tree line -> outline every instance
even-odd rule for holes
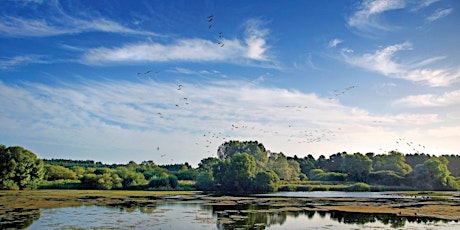
[[[182,164],[158,165],[151,161],[144,161],[139,164],[133,161],[123,164],[105,164],[88,160],[46,159],[39,159],[34,153],[20,146],[7,147],[0,144],[0,189],[51,188],[96,189],[176,190],[201,190],[226,194],[257,193],[276,192],[285,181],[358,182],[365,185],[403,186],[424,190],[459,190],[460,174],[460,156],[454,155],[437,156],[425,154],[404,154],[394,151],[384,154],[368,153],[364,154],[358,153],[349,154],[345,152],[333,154],[326,158],[323,154],[316,159],[311,155],[300,158],[296,156],[291,157],[265,149],[264,145],[256,141],[228,141],[219,146],[216,157],[209,157],[201,160],[196,169],[187,163]]]

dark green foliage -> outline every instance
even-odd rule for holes
[[[170,187],[174,189],[179,185],[178,179],[177,177],[173,175],[169,175],[168,178],[168,182]]]
[[[416,165],[422,164],[427,160],[431,158],[432,157],[428,154],[421,153],[421,154],[416,153],[414,154],[406,154],[405,157],[405,162],[411,166],[414,169]]]
[[[391,151],[388,155],[386,154],[378,155],[373,158],[373,168],[375,171],[379,171],[390,170],[401,176],[403,176],[411,172],[412,171],[412,167],[410,165],[406,164],[405,159],[402,153],[394,151]]]
[[[266,171],[257,173],[254,179],[252,191],[256,193],[269,193],[278,191],[278,188],[280,181],[277,174],[273,171],[269,170]]]
[[[460,156],[456,155],[445,155],[442,157],[445,157],[448,161],[448,162],[447,166],[449,170],[451,175],[455,177],[460,177]]]
[[[456,182],[454,177],[450,176],[450,173],[447,167],[447,160],[444,158],[431,157],[422,164],[417,165],[411,173],[407,176],[408,183],[417,188],[425,190],[458,190],[459,186]]]
[[[215,169],[214,177],[217,183],[220,184],[220,192],[241,193],[248,193],[252,186],[252,181],[255,176],[257,168],[256,167],[256,162],[253,156],[246,153],[238,153],[229,158],[217,165]]]
[[[315,165],[316,161],[312,155],[308,155],[307,157],[301,158],[294,157],[293,160],[297,161],[299,164],[301,174],[302,173],[308,176],[309,176],[309,172],[313,169],[317,168],[316,167]],[[289,156],[288,159],[290,159]]]
[[[202,159],[198,165],[198,169],[202,171],[212,172],[214,166],[218,164],[221,161],[217,158],[211,157],[207,157],[209,158]]]
[[[322,165],[322,169],[327,172],[342,172],[342,168],[343,156],[346,155],[346,152],[342,152],[344,153],[337,153],[330,156],[329,155],[329,159],[325,160]]]
[[[100,162],[95,162],[92,160],[79,160],[61,159],[43,159],[44,164],[51,165],[57,165],[62,166],[67,168],[71,168],[75,166],[77,166],[85,168],[91,167],[95,168],[104,167],[108,167],[108,165],[103,164]]]
[[[343,161],[342,164],[342,172],[348,174],[348,180],[353,181],[359,182],[363,182],[366,181],[368,176],[372,169],[372,162],[367,156],[360,153],[356,153],[352,155],[350,154],[344,155]]]
[[[381,171],[371,172],[368,179],[368,183],[377,185],[398,186],[403,184],[404,182],[404,177],[397,174],[394,171],[390,170],[383,170]]]
[[[149,188],[169,188],[174,189],[179,185],[177,177],[173,175],[170,175],[166,177],[159,177],[151,179],[148,185]]]
[[[165,169],[168,171],[173,171],[188,170],[192,168],[186,161],[184,164],[176,164],[164,165],[158,166]]]
[[[347,178],[347,174],[334,172],[325,172],[321,169],[315,169],[310,171],[310,180],[317,181],[345,181]]]
[[[0,189],[13,189],[36,188],[39,182],[43,179],[44,175],[44,169],[42,160],[38,159],[36,155],[32,152],[21,147],[17,146],[7,147],[3,145],[0,145]]]
[[[169,181],[167,177],[158,177],[160,178],[155,178],[151,179],[148,185],[149,187],[154,188],[165,187],[169,185]]]
[[[208,191],[212,191],[216,190],[216,185],[212,172],[208,171],[202,171],[197,175],[195,186],[197,190]]]

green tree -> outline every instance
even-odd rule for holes
[[[202,159],[198,165],[198,169],[203,171],[212,172],[214,166],[218,164],[221,160],[220,160],[217,158],[211,157],[207,157],[209,158]]]
[[[213,171],[213,176],[215,179],[217,189],[224,193],[250,193],[252,186],[252,181],[255,176],[257,169],[256,162],[253,156],[246,153],[238,153],[229,158],[225,159],[214,166]]]
[[[257,169],[256,161],[253,156],[246,153],[236,153],[231,159],[231,163],[228,168],[228,172],[227,178],[233,182],[235,191],[243,193],[249,191],[251,187],[252,180],[255,176]]]
[[[212,191],[216,189],[215,184],[215,182],[212,171],[200,171],[195,181],[195,187],[197,190],[208,191]]]
[[[324,162],[322,168],[324,171],[329,172],[341,172],[341,168],[343,160],[343,156],[346,155],[346,152],[340,153],[341,152],[329,156],[329,159]]]
[[[148,183],[143,174],[135,171],[126,167],[118,167],[115,172],[122,181],[122,188],[125,189],[130,189],[145,185]]]
[[[274,171],[279,177],[280,178],[284,180],[291,180],[292,176],[291,173],[290,166],[285,155],[282,153],[270,153],[270,156],[268,162],[268,168]]]
[[[84,175],[85,171],[85,169],[83,167],[79,166],[74,166],[70,169],[72,169],[72,171],[74,171],[78,178],[80,178]]]
[[[45,175],[44,177],[45,179],[50,181],[62,179],[76,179],[78,178],[76,173],[73,171],[65,167],[57,165],[45,165]]]
[[[230,158],[234,155],[238,153],[246,153],[254,157],[257,165],[257,169],[261,171],[265,170],[268,160],[268,155],[266,150],[264,146],[256,141],[229,141],[221,145],[218,149],[217,154],[220,160],[224,161],[225,159]]]
[[[372,160],[370,160],[367,156],[360,153],[354,153],[353,155],[349,154],[346,154],[343,159],[342,167],[342,171],[347,174],[348,174],[348,180],[353,181],[360,182],[364,182],[367,180],[368,176],[372,169]]]
[[[278,186],[279,188],[280,181],[277,174],[273,171],[272,170],[268,170],[266,171],[257,173],[254,180],[253,185],[253,192],[260,193],[267,193],[274,192],[278,191]]]
[[[450,176],[450,173],[447,167],[448,161],[444,158],[433,157],[418,165],[414,168],[413,172],[408,175],[408,179],[411,184],[415,187],[420,189],[431,190],[455,190],[459,189],[459,185],[456,182],[454,177]]]
[[[402,153],[394,151],[392,151],[387,155],[384,154],[375,156],[373,162],[373,169],[376,171],[390,170],[395,172],[398,176],[403,176],[411,172],[412,171],[412,167],[405,162],[405,158]]]
[[[303,158],[297,158],[297,156],[294,156],[293,160],[297,161],[299,164],[301,172],[302,173],[307,174],[305,175],[309,176],[309,172],[313,169],[315,169],[315,165],[316,161],[312,155],[310,153],[309,155]]]
[[[44,174],[44,170],[43,163],[34,153],[22,147],[17,146],[7,147],[3,145],[0,145],[0,189],[14,189],[35,188],[39,182],[43,179]]]

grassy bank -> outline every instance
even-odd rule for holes
[[[285,182],[280,186],[279,191],[349,191],[366,192],[366,191],[370,192],[393,191],[415,191],[416,189],[406,186],[394,186],[372,185],[368,185],[364,183],[335,182],[327,181],[299,181],[295,182]]]

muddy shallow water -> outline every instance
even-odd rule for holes
[[[401,193],[347,193],[343,194],[324,192],[322,197],[318,192],[306,194],[300,193],[289,196],[277,194],[241,197],[231,196],[214,196],[193,192],[182,193],[143,191],[94,191],[72,190],[40,190],[36,191],[0,191],[0,229],[11,228],[46,229],[236,229],[240,228],[247,229],[364,229],[370,228],[381,229],[403,228],[408,229],[460,229],[460,194],[439,193],[427,195],[422,193],[417,195]]]

